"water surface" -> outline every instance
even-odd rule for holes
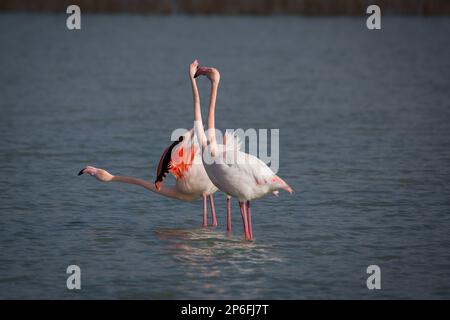
[[[364,18],[228,17],[82,16],[82,31],[72,32],[65,28],[65,15],[0,14],[0,139],[0,298],[47,298],[230,299],[253,298],[286,299],[323,298],[450,298],[450,104],[449,19],[384,18],[381,31],[367,31]],[[86,164],[102,167],[114,173],[154,180],[155,168],[173,128],[189,128],[192,124],[192,100],[186,67],[194,58],[219,68],[222,75],[217,108],[217,126],[221,128],[280,128],[280,174],[297,192],[293,195],[270,196],[253,203],[254,242],[244,242],[238,206],[233,202],[233,231],[230,238],[225,235],[225,196],[216,194],[219,228],[201,230],[201,201],[183,203],[161,197],[136,186],[100,183],[88,177],[77,177],[77,172]],[[67,291],[65,270],[70,263],[82,267],[82,291]],[[366,288],[366,268],[375,263],[382,269],[382,290],[370,291]],[[207,105],[208,84],[200,82],[203,106]]]

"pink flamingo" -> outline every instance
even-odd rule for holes
[[[160,159],[157,169],[157,177],[154,184],[148,182],[142,179],[125,176],[116,176],[103,169],[88,166],[81,170],[77,175],[87,174],[96,177],[97,180],[104,182],[118,182],[139,185],[151,191],[167,197],[173,198],[184,201],[192,201],[203,196],[203,227],[207,227],[207,198],[209,199],[212,216],[212,226],[217,226],[217,221],[213,197],[213,194],[218,190],[208,177],[201,159],[197,141],[193,136],[193,128],[165,149]],[[227,134],[224,141],[232,141],[225,147],[219,144],[219,148],[236,149],[240,148],[240,141],[234,136]],[[229,234],[231,230],[231,197],[227,195],[227,230]],[[163,186],[163,181],[169,172],[175,177],[176,181],[175,186],[171,187]],[[194,103],[200,103],[198,91],[194,91]]]
[[[175,177],[176,181],[175,187],[178,193],[190,195],[195,199],[203,196],[203,227],[207,227],[207,198],[209,199],[212,216],[212,226],[216,227],[217,223],[213,195],[217,190],[208,177],[200,159],[200,155],[198,146],[193,138],[193,130],[191,129],[168,147],[164,151],[160,159],[157,169],[157,177],[155,181],[155,186],[157,191],[161,191],[163,182],[169,172]]]
[[[213,198],[213,193],[218,190],[211,182],[207,176],[202,164],[186,163],[181,162],[168,169],[165,162],[167,154],[170,160],[170,153],[162,155],[158,170],[161,174],[162,179],[158,176],[156,183],[151,183],[142,179],[126,176],[116,176],[103,169],[88,166],[81,170],[77,175],[87,174],[93,176],[98,180],[104,182],[118,182],[138,185],[161,195],[183,201],[192,201],[203,196],[203,227],[207,227],[207,198],[209,198],[210,208],[212,215],[212,226],[217,226],[217,221]],[[175,175],[176,181],[175,186],[163,186],[162,181],[168,171]],[[176,150],[182,153],[182,146]],[[173,143],[181,142],[182,136],[181,139]],[[193,156],[190,151],[189,157]],[[171,166],[175,163],[170,161]]]
[[[212,226],[217,226],[217,220],[214,206],[213,195],[217,190],[208,177],[202,163],[194,160],[199,156],[194,144],[186,148],[187,143],[182,142],[192,140],[186,137],[191,135],[192,130],[182,136],[164,151],[158,166],[158,175],[155,183],[151,183],[142,179],[126,176],[113,175],[104,169],[88,166],[81,170],[78,175],[86,174],[94,177],[101,182],[118,182],[137,185],[141,186],[151,191],[167,197],[183,201],[193,201],[203,196],[203,227],[207,227],[207,198],[209,198],[210,208],[212,215]],[[166,186],[162,183],[168,172],[172,173],[175,177],[176,181],[174,186]],[[230,206],[230,197],[227,195],[227,231],[231,231]]]
[[[193,135],[193,128],[191,130],[167,147],[163,153],[160,159],[157,170],[157,177],[155,181],[155,186],[158,191],[161,190],[161,186],[165,178],[169,172],[176,178],[176,187],[181,193],[193,195],[196,198],[203,194],[203,226],[207,227],[206,218],[206,196],[210,197],[209,198],[212,215],[212,225],[217,227],[217,222],[212,194],[218,190],[208,177],[201,160],[200,150],[197,142]],[[218,145],[219,148],[225,148],[231,150],[240,148],[241,143],[236,137],[229,133],[225,134],[224,141],[232,141],[225,146]],[[231,197],[227,195],[227,231],[231,232]],[[194,95],[194,101],[200,97],[197,91]]]
[[[217,147],[215,132],[215,109],[218,87],[220,80],[220,73],[216,68],[199,67],[196,59],[190,66],[190,75],[192,87],[195,93],[197,86],[195,78],[200,75],[204,75],[208,77],[211,82],[211,86],[210,103],[208,117],[208,140],[203,127],[200,104],[194,104],[194,125],[199,143],[202,149],[202,157],[207,175],[217,187],[228,195],[238,198],[244,227],[244,236],[246,240],[252,240],[253,236],[250,205],[250,201],[256,199],[260,198],[269,193],[278,194],[278,190],[283,189],[292,194],[292,190],[289,185],[274,173],[263,161],[252,155],[236,150],[234,156],[234,162],[230,164],[225,162],[226,158],[226,149]],[[205,161],[205,156],[211,157],[208,161]]]

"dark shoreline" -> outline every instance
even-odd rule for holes
[[[72,4],[80,5],[82,12],[88,13],[141,13],[169,15],[178,13],[182,14],[203,15],[301,15],[309,16],[324,15],[346,15],[355,16],[364,14],[367,7],[372,4],[377,4],[381,9],[383,14],[432,16],[437,15],[450,15],[450,1],[446,0],[379,0],[375,1],[367,0],[236,0],[117,0],[33,0],[26,1],[19,0],[1,0],[0,5],[0,11],[15,12],[64,12],[67,7]]]

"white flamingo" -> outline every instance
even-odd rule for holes
[[[200,75],[205,75],[211,80],[211,86],[210,103],[208,117],[208,140],[203,127],[200,105],[199,103],[194,103],[194,126],[197,137],[202,149],[202,158],[205,169],[210,179],[219,189],[227,194],[239,199],[239,201],[244,228],[244,236],[246,240],[252,240],[253,236],[250,206],[250,201],[256,199],[260,198],[269,193],[277,194],[279,189],[283,189],[292,194],[292,190],[288,184],[275,174],[263,161],[252,155],[236,150],[234,152],[234,161],[230,164],[226,156],[227,150],[223,148],[218,148],[215,133],[215,109],[218,87],[220,80],[220,73],[216,68],[199,67],[196,59],[190,66],[190,75],[193,92],[197,91],[197,86],[195,78]],[[204,159],[207,155],[208,159]]]

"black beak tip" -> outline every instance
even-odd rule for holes
[[[83,168],[80,172],[79,170],[78,176],[82,175],[83,174],[85,169]]]

